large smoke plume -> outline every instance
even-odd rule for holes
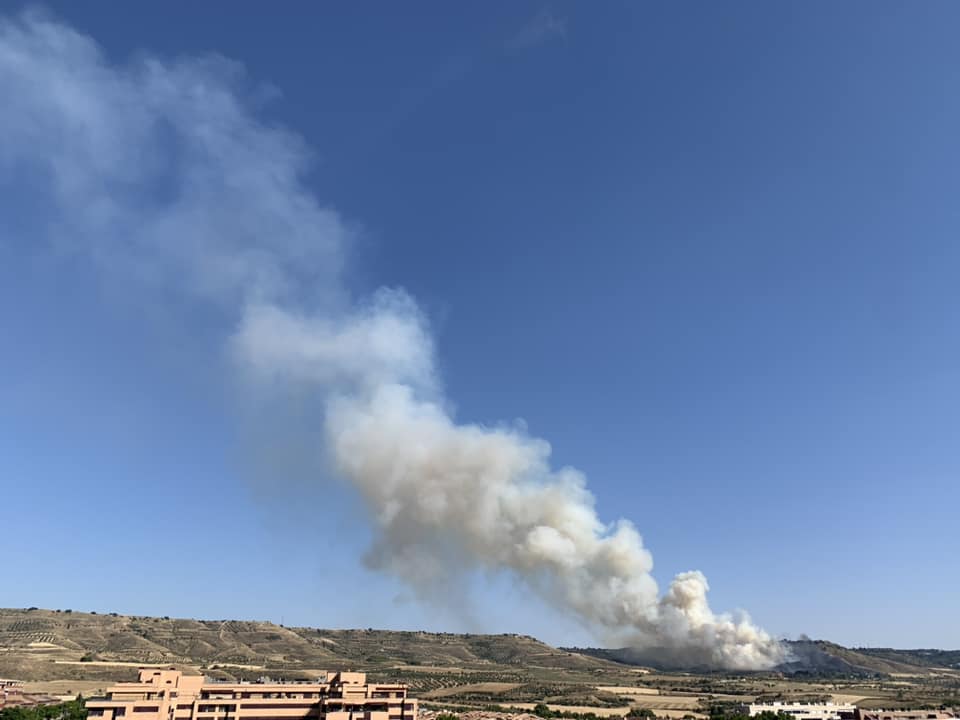
[[[653,562],[635,527],[627,519],[608,524],[599,519],[583,473],[570,468],[552,469],[549,444],[516,427],[488,427],[457,423],[449,409],[437,374],[429,325],[413,300],[401,290],[383,290],[362,302],[350,297],[340,269],[349,233],[336,213],[319,205],[301,180],[303,149],[298,138],[257,121],[255,93],[251,93],[238,66],[216,57],[168,62],[146,57],[127,65],[110,64],[91,40],[43,16],[29,15],[0,22],[0,89],[6,104],[0,115],[0,182],[7,192],[26,192],[44,208],[43,221],[20,230],[26,237],[95,258],[101,267],[209,304],[236,325],[228,347],[250,383],[291,385],[314,395],[324,407],[325,426],[315,431],[325,440],[336,471],[361,493],[377,533],[367,564],[423,588],[441,581],[458,567],[511,572],[543,598],[598,631],[614,631],[637,646],[658,648],[673,662],[731,668],[764,668],[783,660],[783,647],[745,617],[713,614],[706,600],[707,582],[699,571],[679,574],[662,596],[651,574]]]

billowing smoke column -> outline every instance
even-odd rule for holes
[[[427,587],[465,566],[511,571],[542,596],[591,625],[618,631],[640,646],[654,647],[660,658],[676,664],[748,669],[768,667],[783,660],[782,646],[746,618],[714,615],[706,601],[707,581],[698,571],[678,575],[662,598],[651,574],[653,562],[634,526],[626,519],[607,526],[598,517],[583,474],[571,468],[550,469],[550,445],[517,429],[457,424],[446,410],[433,365],[430,335],[414,303],[401,292],[381,292],[368,307],[332,322],[325,316],[298,316],[277,306],[250,306],[234,342],[238,357],[258,373],[322,386],[327,401],[325,433],[339,472],[363,494],[380,534],[367,559],[370,565]]]
[[[319,206],[300,178],[303,149],[295,137],[259,123],[244,96],[243,75],[238,67],[218,57],[165,63],[148,57],[128,66],[110,65],[91,40],[42,16],[28,15],[0,23],[0,92],[7,101],[0,119],[0,184],[13,193],[28,179],[31,203],[43,206],[42,223],[26,219],[18,226],[27,238],[93,256],[101,267],[143,285],[176,289],[177,297],[206,302],[235,325],[228,347],[249,380],[267,388],[277,383],[313,393],[324,406],[324,436],[337,472],[361,492],[377,532],[367,563],[421,587],[440,581],[456,568],[472,567],[513,573],[539,595],[597,630],[612,630],[676,663],[744,669],[769,667],[784,659],[781,645],[747,619],[713,614],[706,600],[707,582],[699,571],[679,574],[662,597],[651,574],[653,562],[634,526],[625,519],[610,525],[599,520],[583,474],[571,468],[551,469],[549,445],[518,428],[458,424],[449,412],[436,371],[430,329],[413,300],[401,290],[382,290],[366,302],[352,300],[342,281],[341,260],[349,234],[336,214]]]

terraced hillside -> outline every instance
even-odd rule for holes
[[[373,680],[405,681],[424,702],[460,711],[492,705],[526,710],[543,701],[555,708],[622,717],[637,707],[671,718],[707,718],[712,707],[754,700],[810,700],[830,698],[875,707],[960,706],[960,669],[952,666],[957,654],[940,651],[851,650],[829,643],[809,641],[793,644],[797,661],[780,672],[739,674],[674,672],[637,666],[640,657],[626,650],[562,650],[523,635],[482,635],[284,627],[266,622],[216,621],[141,617],[33,609],[0,610],[0,676],[27,680],[31,691],[67,696],[93,694],[115,681],[133,679],[140,664],[175,665],[187,672],[231,679],[261,677],[309,678],[324,669],[365,669]]]
[[[320,669],[356,669],[403,679],[419,690],[428,691],[468,683],[517,683],[533,677],[543,681],[593,685],[597,676],[616,678],[630,671],[614,663],[556,649],[529,636],[460,634],[366,630],[332,630],[281,626],[268,622],[214,621],[143,617],[34,609],[1,609],[0,614],[0,675],[35,681],[73,681],[80,688],[129,677],[138,664],[174,664],[194,672],[229,678],[254,678],[264,675],[307,678]]]

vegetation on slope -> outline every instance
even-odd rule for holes
[[[0,720],[86,720],[87,712],[82,697],[76,700],[52,705],[41,705],[33,707],[8,707],[0,709]]]

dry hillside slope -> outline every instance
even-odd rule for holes
[[[542,701],[556,708],[594,708],[598,712],[621,716],[637,705],[661,716],[705,718],[717,703],[730,705],[755,699],[807,700],[830,697],[845,701],[852,698],[868,707],[960,705],[960,653],[930,650],[852,650],[824,642],[794,643],[798,662],[781,673],[738,674],[655,671],[635,666],[642,661],[656,666],[656,656],[640,658],[634,650],[559,650],[527,636],[459,634],[283,627],[269,622],[219,621],[141,617],[33,609],[0,610],[0,676],[26,680],[35,691],[60,695],[95,694],[114,681],[133,679],[139,664],[175,665],[185,671],[229,679],[261,677],[308,678],[323,669],[365,669],[373,678],[405,681],[425,701],[456,709],[480,708],[493,704],[527,709]]]
[[[542,667],[576,674],[620,670],[614,663],[556,649],[529,636],[460,634],[366,630],[331,630],[280,626],[269,622],[174,619],[31,609],[0,609],[0,675],[32,680],[65,678],[112,678],[127,671],[124,664],[176,664],[213,674],[238,677],[256,677],[267,673],[297,676],[322,668],[353,668],[371,671],[434,666],[462,670],[528,669]]]

